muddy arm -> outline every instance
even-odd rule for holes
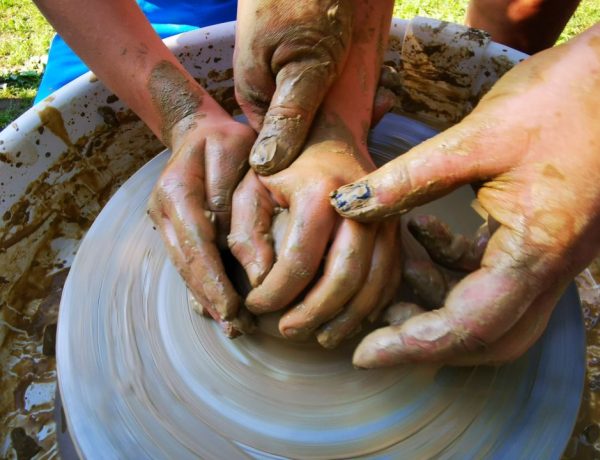
[[[225,116],[225,112],[218,105],[185,70],[156,34],[138,6],[133,0],[36,0],[36,4],[49,21],[76,53],[81,57],[97,76],[135,112],[139,115],[159,138],[170,146],[170,130],[177,121],[197,111]]]
[[[232,191],[246,172],[248,156],[255,137],[251,128],[235,122],[185,70],[156,34],[134,0],[38,0],[37,5],[65,40],[111,90],[145,121],[152,131],[174,152],[151,195],[149,213],[161,234],[171,258],[197,300],[223,327],[228,335],[239,333],[231,322],[240,312],[240,299],[225,274],[216,244],[228,233]]]

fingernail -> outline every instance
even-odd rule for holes
[[[277,140],[273,135],[262,139],[253,147],[250,157],[250,163],[253,168],[260,173],[261,172],[270,170],[281,156],[279,153],[280,149]]]
[[[371,188],[366,181],[362,181],[343,186],[331,193],[330,198],[332,205],[342,212],[347,212],[364,208],[368,205],[373,195]]]
[[[416,215],[418,216],[411,217],[408,221],[407,226],[411,232],[419,232],[426,228],[430,225],[433,216],[425,215]]]
[[[376,330],[363,339],[359,344],[355,350],[352,361],[353,365],[359,367],[368,369],[373,368],[388,367],[408,363],[410,359],[398,328],[392,326]]]
[[[280,333],[286,338],[291,340],[304,341],[308,339],[310,335],[310,331],[302,328],[280,328]]]
[[[267,313],[273,311],[269,302],[269,298],[263,293],[263,289],[259,286],[259,287],[254,288],[248,293],[244,302],[245,307],[254,315],[259,315]]]
[[[363,341],[361,342],[355,351],[353,356],[352,363],[354,367],[362,369],[369,369],[377,367],[378,361],[378,349],[374,347],[369,345],[365,346]]]
[[[317,334],[317,340],[322,347],[326,349],[334,349],[338,345],[340,340],[338,338],[331,330],[330,328],[325,328]]]

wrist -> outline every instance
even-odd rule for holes
[[[181,137],[184,133],[192,128],[200,128],[204,125],[219,123],[233,120],[229,115],[180,65],[166,60],[162,60],[156,64],[150,73],[147,84],[151,101],[157,116],[155,131],[166,145],[172,147],[175,138]]]
[[[193,113],[187,115],[176,121],[168,131],[164,134],[165,138],[165,143],[173,152],[177,152],[182,145],[191,140],[194,143],[203,142],[209,138],[219,133],[228,132],[236,132],[240,130],[239,126],[245,128],[252,134],[251,128],[245,126],[236,121],[223,109],[213,100],[215,107],[210,110],[199,110]]]

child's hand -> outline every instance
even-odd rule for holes
[[[152,194],[149,205],[150,215],[155,222],[168,249],[170,257],[198,302],[213,318],[221,323],[228,335],[236,335],[241,327],[230,323],[237,316],[240,306],[240,299],[225,273],[217,246],[219,241],[224,241],[229,229],[232,192],[247,170],[249,152],[256,136],[251,128],[237,122],[225,115],[200,117],[193,115],[178,122],[173,128],[171,134],[172,155]]]

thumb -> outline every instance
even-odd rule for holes
[[[276,82],[276,89],[268,110],[264,117],[262,127],[250,156],[250,163],[254,170],[263,175],[273,174],[287,167],[301,151],[314,117],[337,73],[336,65],[331,61],[315,59],[305,61],[293,62],[288,64],[278,72]]]
[[[343,216],[363,221],[368,221],[404,213],[415,207],[436,199],[467,183],[484,180],[500,173],[512,159],[511,155],[495,155],[493,151],[503,151],[504,147],[501,134],[491,132],[490,123],[478,123],[476,118],[471,118],[424,142],[358,181],[338,188],[330,196],[331,205]]]

